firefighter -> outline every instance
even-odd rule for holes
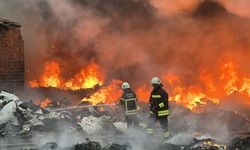
[[[138,126],[137,115],[137,100],[136,95],[131,89],[129,83],[125,82],[122,85],[123,93],[119,104],[123,106],[124,107],[125,117],[127,124],[127,128],[131,128],[133,124],[136,128]]]
[[[151,83],[153,87],[149,100],[150,116],[148,123],[147,133],[149,134],[149,135],[154,133],[154,127],[157,122],[158,120],[160,124],[162,129],[164,138],[166,138],[166,140],[169,136],[168,127],[169,104],[168,99],[168,93],[164,90],[163,85],[158,77],[153,77],[151,81]]]

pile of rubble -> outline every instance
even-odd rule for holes
[[[101,146],[101,144],[99,142],[91,141],[87,139],[87,141],[83,143],[77,144],[73,146],[66,148],[60,148],[56,143],[52,142],[51,143],[47,143],[39,148],[37,149],[42,150],[57,150],[61,149],[68,150],[126,150],[131,149],[128,145],[124,144],[123,145],[121,144],[109,144],[105,146]]]
[[[89,107],[71,107],[52,110],[47,110],[36,105],[31,101],[25,102],[20,100],[16,95],[1,91],[0,94],[0,134],[2,137],[11,141],[17,137],[24,138],[31,137],[38,133],[52,133],[52,134],[65,132],[74,133],[78,133],[81,135],[81,139],[90,138],[94,140],[82,140],[69,144],[72,146],[62,148],[60,144],[52,141],[46,144],[42,143],[38,146],[33,143],[24,144],[25,146],[29,145],[34,149],[62,149],[69,150],[73,149],[80,150],[126,150],[135,149],[135,146],[140,149],[151,150],[151,149],[164,150],[166,149],[171,150],[223,150],[227,149],[232,150],[250,149],[250,134],[246,132],[248,129],[250,123],[247,119],[235,113],[222,111],[215,111],[198,114],[194,114],[188,110],[183,108],[172,107],[172,111],[174,115],[170,116],[170,131],[172,131],[172,137],[167,140],[165,140],[157,136],[148,138],[144,131],[145,126],[145,121],[140,120],[141,123],[139,128],[130,135],[125,123],[113,115],[118,113],[114,113],[114,109],[108,107],[102,108],[106,105],[99,105],[103,107],[87,106]],[[215,116],[215,112],[219,116],[224,119],[223,122],[227,124],[230,130],[238,132],[236,138],[231,138],[231,142],[219,142],[212,138],[205,137],[201,138],[196,138],[199,136],[189,135],[185,135],[189,139],[184,143],[179,142],[185,137],[183,135],[177,136],[178,134],[187,132],[192,125],[194,120],[196,126],[195,130],[200,132],[207,131],[207,120],[211,123],[218,123],[219,118],[211,118],[211,116]],[[145,112],[143,112],[138,114],[140,119],[146,120]],[[233,121],[240,122],[241,126],[240,126]],[[9,148],[12,144],[11,143],[5,147]],[[104,138],[105,140],[105,144],[101,143]],[[241,128],[244,133],[243,135],[240,130]],[[212,127],[211,132],[215,129]],[[73,144],[77,142],[81,144]]]
[[[103,148],[100,143],[93,141],[89,141],[88,138],[86,143],[76,144],[74,147],[75,150],[126,150],[130,147],[128,145],[124,144],[125,145],[116,144],[112,143],[114,144],[104,146]]]
[[[49,111],[42,108],[34,104],[32,101],[26,102],[21,101],[16,95],[1,91],[0,94],[0,135],[2,136],[11,135],[9,136],[26,135],[32,133],[32,131],[54,131],[58,130],[58,125],[62,126],[62,124],[70,126],[68,129],[72,129],[76,131],[80,130],[84,133],[89,135],[105,131],[109,131],[115,133],[119,133],[114,124],[115,120],[110,116],[106,116],[109,112],[97,109],[93,107],[89,107],[78,109],[62,109],[59,111]]]
[[[193,139],[193,141],[187,145],[176,145],[168,143],[163,144],[159,144],[153,143],[149,141],[145,142],[144,146],[140,147],[140,149],[151,150],[153,149],[158,150],[209,150],[246,150],[250,148],[250,139],[249,137],[247,138],[241,138],[243,139],[237,138],[232,140],[228,145],[215,143],[217,142],[212,139],[205,139],[201,140]],[[133,147],[127,144],[114,144],[116,143],[105,145],[107,146],[101,146],[101,144],[100,143],[95,141],[91,141],[87,139],[87,141],[83,143],[79,144],[77,144],[68,148],[64,148],[64,149],[69,150],[116,150],[133,150]],[[47,143],[40,148],[38,148],[42,150],[47,149],[60,149],[60,147],[55,143]]]

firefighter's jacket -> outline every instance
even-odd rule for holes
[[[120,105],[122,105],[123,106],[125,111],[125,115],[136,115],[137,111],[137,99],[135,93],[130,89],[125,89],[125,90],[120,100]]]
[[[149,101],[151,114],[153,114],[157,116],[158,117],[164,117],[169,115],[169,110],[168,93],[161,87],[163,86],[158,86],[160,87],[155,88],[151,93]]]

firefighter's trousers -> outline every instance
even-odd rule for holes
[[[149,120],[148,123],[147,133],[149,134],[153,134],[154,132],[154,127],[157,122],[158,121],[159,121],[161,128],[163,132],[163,136],[166,138],[169,137],[168,126],[168,116],[165,116],[159,117],[154,114],[150,114]]]
[[[134,115],[126,115],[126,119],[125,117],[127,124],[127,128],[131,128],[133,126],[134,127],[138,127],[139,125],[138,119],[136,114]]]

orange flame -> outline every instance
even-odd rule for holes
[[[144,85],[145,86],[142,86],[136,89],[136,93],[139,101],[141,101],[148,102],[148,101],[150,94],[150,89],[148,88]]]
[[[236,91],[241,93],[245,92],[249,98],[250,96],[250,78],[244,76],[240,73],[236,63],[232,59],[228,59],[223,61],[216,70],[211,70],[204,68],[197,72],[198,75],[197,82],[193,84],[187,84],[182,76],[168,73],[160,77],[163,83],[169,94],[169,99],[190,109],[196,111],[196,107],[206,105],[208,100],[215,104],[219,104],[221,99],[231,94]],[[54,87],[62,89],[68,89],[75,90],[87,88],[92,88],[99,84],[101,87],[98,91],[87,98],[83,98],[81,102],[89,102],[95,105],[99,103],[114,103],[118,101],[121,95],[121,81],[117,80],[113,80],[110,84],[104,84],[104,77],[99,67],[96,63],[92,62],[86,67],[82,69],[75,75],[69,80],[62,79],[60,65],[56,62],[46,62],[45,68],[40,80],[38,81],[30,81],[30,85],[33,87]],[[149,85],[143,85],[136,88],[136,92],[139,101],[148,102],[149,96],[152,89]],[[49,101],[47,98],[42,106],[46,106]]]
[[[40,103],[40,107],[44,108],[48,106],[52,101],[51,100],[47,98],[48,99],[46,99]]]
[[[103,87],[98,91],[92,95],[88,98],[86,98],[82,99],[82,102],[89,102],[94,105],[101,103],[116,103],[120,98],[122,92],[120,86],[122,82],[118,80],[114,80],[108,85]]]
[[[46,62],[45,65],[44,72],[42,76],[41,80],[38,84],[38,82],[34,80],[35,81],[30,81],[31,88],[32,87],[40,87],[38,86],[45,87],[60,87],[61,80],[60,79],[60,75],[61,71],[59,67],[59,64],[55,62]]]
[[[92,88],[97,85],[102,85],[103,83],[102,78],[103,78],[99,70],[99,68],[97,64],[93,63],[87,66],[87,67],[83,69],[73,78],[65,83],[67,88],[74,90],[84,89],[88,88]]]
[[[247,93],[250,98],[250,79],[246,78],[243,78],[244,83],[243,84],[241,88],[240,87],[240,92],[245,92],[243,91],[247,92]]]
[[[194,111],[196,110],[195,108],[201,105],[206,105],[206,101],[203,99],[207,99],[215,104],[219,104],[220,100],[226,96],[230,95],[236,91],[242,93],[246,93],[250,98],[250,78],[245,77],[240,75],[237,67],[235,62],[231,60],[222,62],[221,66],[218,71],[213,70],[211,71],[205,68],[196,72],[199,74],[199,78],[197,82],[192,85],[184,85],[183,78],[180,76],[172,74],[166,74],[161,77],[163,83],[168,92],[170,97],[169,96],[170,101],[173,101],[186,107]],[[140,86],[136,91],[138,97],[148,101],[151,89],[144,86]],[[219,75],[215,74],[219,72]]]
[[[44,70],[40,80],[38,81],[34,80],[29,82],[32,88],[33,87],[54,87],[62,89],[66,89],[77,90],[81,89],[92,88],[96,86],[97,85],[102,85],[103,83],[103,76],[100,71],[100,69],[98,65],[94,63],[89,64],[86,68],[84,68],[77,74],[72,78],[70,80],[66,80],[61,77],[61,71],[59,63],[55,62],[47,62],[46,61]]]
[[[220,79],[226,82],[225,83],[224,89],[227,95],[229,95],[233,93],[234,91],[238,91],[239,89],[238,82],[239,84],[239,79],[238,75],[236,71],[236,67],[234,63],[233,62],[229,62],[224,64],[221,66],[222,75],[221,73]]]

